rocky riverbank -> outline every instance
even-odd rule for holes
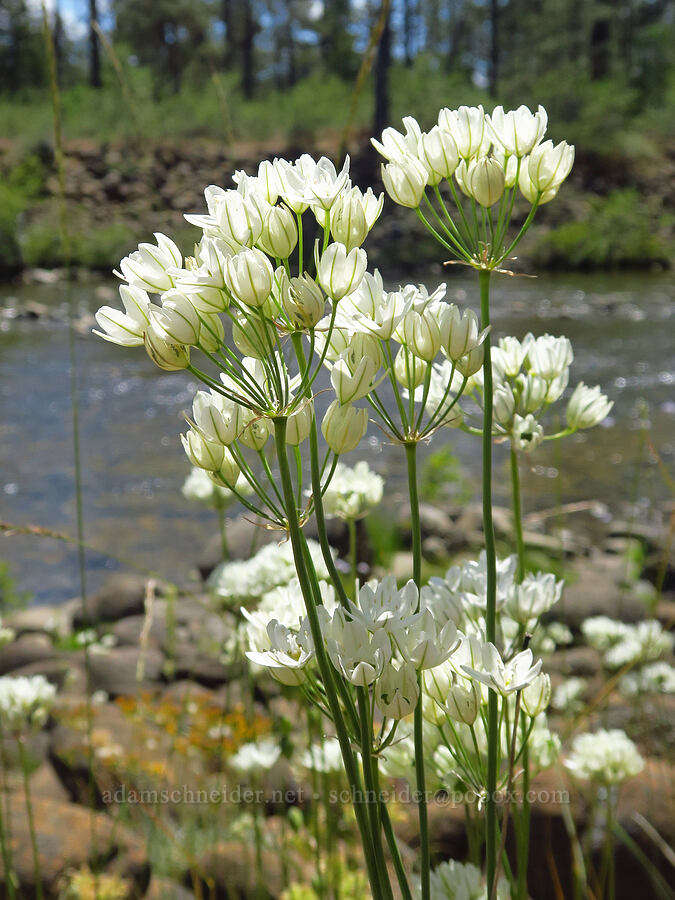
[[[96,594],[57,606],[34,607],[14,613],[2,623],[15,631],[15,639],[0,650],[0,675],[45,675],[57,688],[56,702],[46,727],[30,736],[31,785],[41,874],[48,898],[57,898],[66,881],[98,865],[124,898],[250,897],[254,890],[250,809],[240,791],[253,785],[234,778],[228,760],[241,744],[272,732],[286,749],[305,738],[297,733],[297,700],[266,675],[251,681],[233,644],[238,618],[236,605],[207,591],[180,596],[172,587],[134,576],[116,574]],[[653,615],[667,630],[675,623],[675,561],[664,554],[664,534],[624,522],[603,523],[590,504],[575,511],[580,526],[557,535],[545,529],[551,518],[530,516],[524,538],[530,552],[558,560],[568,583],[554,620],[569,630],[570,641],[544,658],[555,689],[571,676],[586,679],[580,708],[583,727],[622,727],[632,736],[647,760],[645,771],[626,786],[619,809],[619,824],[666,879],[668,866],[653,835],[671,845],[675,838],[671,812],[675,771],[667,751],[675,739],[675,694],[655,694],[627,700],[603,666],[602,654],[584,643],[579,626],[589,616],[602,614],[631,624]],[[310,837],[290,812],[307,813],[311,787],[284,756],[255,787],[264,789],[264,896],[277,899],[288,880],[308,880],[313,864]],[[569,809],[583,839],[593,840],[589,797],[572,792],[571,806],[550,800],[570,785],[556,766],[538,776],[535,786],[541,799],[533,807],[531,888],[537,900],[558,897],[546,858],[554,859],[565,896],[570,896]],[[474,552],[481,541],[480,509],[473,506],[444,509],[422,506],[423,551],[431,573]],[[1,740],[6,805],[11,821],[11,845],[22,899],[35,895],[35,876],[24,793],[16,763],[16,743],[6,733]],[[441,799],[431,809],[433,848],[438,860],[466,855],[464,812]],[[644,886],[645,870],[623,843],[617,848],[618,898],[629,898]],[[233,558],[247,558],[254,534],[265,543],[278,539],[241,517],[228,528]],[[412,848],[417,840],[414,806],[402,802],[395,810],[396,829]],[[550,722],[564,741],[579,723],[554,710]],[[497,536],[506,546],[512,537],[509,511],[496,509]],[[360,565],[364,576],[374,571],[366,531],[360,533]],[[390,568],[407,578],[410,561],[405,547],[392,559]],[[217,562],[215,546],[198,565],[205,578]],[[216,799],[192,802],[184,791],[219,791]],[[350,857],[349,826],[338,832],[340,852]],[[330,541],[344,555],[345,535],[336,524]],[[408,532],[405,513],[398,525],[402,542]],[[584,516],[594,527],[583,528]]]
[[[314,142],[300,147],[265,144],[232,146],[197,139],[181,141],[111,143],[71,142],[65,147],[65,190],[70,251],[75,266],[109,271],[131,248],[157,231],[167,232],[188,248],[198,233],[183,220],[183,213],[203,209],[203,188],[211,183],[227,186],[236,168],[255,169],[260,158],[293,157],[302,152],[336,154],[335,142]],[[673,224],[675,145],[662,148],[662,159],[636,162],[608,150],[606,159],[578,151],[574,172],[553,207],[541,211],[538,226],[519,248],[519,271],[561,268],[670,267],[675,247]],[[0,142],[0,174],[5,185],[0,220],[0,276],[8,276],[26,267],[57,267],[64,264],[58,204],[58,182],[52,148],[45,143],[27,149],[7,140]],[[403,272],[439,259],[435,243],[408,212],[388,203],[388,211],[367,241],[371,264]],[[352,148],[354,181],[364,186],[375,182],[379,169],[364,134]]]

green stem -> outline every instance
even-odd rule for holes
[[[402,897],[402,900],[413,900],[411,891],[408,881],[397,840],[393,828],[386,803],[380,796],[379,779],[378,771],[376,765],[375,772],[377,793],[380,800],[380,817],[397,878]]]
[[[29,768],[25,745],[25,739],[23,735],[18,735],[17,738],[20,762],[23,776],[23,782],[27,817],[33,857],[36,894],[36,900],[43,900],[44,896],[37,838],[35,827],[29,781]]]
[[[336,730],[345,769],[354,800],[353,807],[359,830],[374,900],[382,900],[378,871],[375,865],[372,840],[361,799],[361,781],[352,750],[349,736],[342,713],[333,680],[330,662],[327,657],[311,584],[308,575],[304,554],[302,537],[298,521],[293,488],[286,448],[287,417],[274,418],[275,441],[281,480],[284,492],[289,534],[293,550],[295,566],[304,600],[315,650],[317,663],[323,681],[329,708]]]
[[[525,575],[525,548],[523,535],[522,516],[521,497],[518,458],[516,451],[511,447],[510,455],[512,490],[512,496],[514,520],[516,539],[518,564],[517,571],[517,582],[521,584]]]
[[[430,900],[430,853],[424,757],[422,702],[423,693],[421,675],[418,675],[419,696],[414,715],[415,770],[420,834],[420,856],[421,900]],[[417,480],[417,442],[405,443],[409,494],[411,513],[411,528],[413,559],[413,579],[419,591],[421,587],[421,534]]]
[[[7,900],[15,900],[16,894],[15,875],[12,862],[11,831],[11,818],[9,802],[9,792],[7,782],[8,763],[7,763],[4,734],[1,720],[0,722],[0,769],[1,773],[0,784],[0,844],[5,877]]]
[[[375,855],[375,861],[379,874],[383,897],[393,900],[393,896],[386,867],[381,833],[380,808],[377,786],[377,777],[374,770],[377,765],[377,759],[372,756],[372,728],[369,710],[368,693],[365,688],[358,688],[357,692],[361,733],[361,749],[364,777],[364,783],[366,791],[365,804],[368,814]]]
[[[484,343],[484,405],[482,448],[482,462],[483,522],[485,545],[487,582],[486,599],[486,640],[494,644],[496,639],[496,551],[492,510],[492,431],[493,409],[493,382],[491,358],[491,337],[488,331]],[[491,887],[495,878],[497,862],[497,810],[496,797],[497,775],[497,756],[499,740],[498,697],[496,692],[490,688],[488,696],[488,712],[487,735],[488,739],[486,825],[486,848],[487,884]],[[490,270],[481,270],[479,274],[481,313],[481,327],[485,330],[490,324],[489,292],[490,280]]]
[[[218,514],[220,538],[221,542],[221,554],[223,562],[229,558],[229,551],[227,539],[225,509],[223,505],[219,503],[217,510]]]
[[[355,518],[349,518],[347,521],[349,540],[349,555],[351,574],[351,582],[354,600],[356,601],[357,597],[357,544],[357,527]]]

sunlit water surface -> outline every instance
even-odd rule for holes
[[[672,428],[675,417],[673,329],[674,287],[671,276],[633,274],[585,276],[579,274],[534,279],[495,277],[492,303],[495,338],[505,334],[566,334],[576,349],[570,382],[598,383],[616,404],[606,425],[542,448],[529,458],[524,483],[526,509],[552,506],[560,495],[565,503],[596,498],[621,514],[629,502],[652,511],[668,494],[649,446],[650,441],[671,472],[675,445]],[[178,437],[197,385],[189,374],[161,372],[153,367],[142,350],[124,350],[88,335],[85,321],[75,344],[84,527],[86,543],[104,552],[86,551],[87,586],[94,589],[107,571],[121,567],[120,559],[183,583],[214,532],[213,514],[182,497],[180,488],[188,468]],[[65,312],[69,289],[76,314],[81,317],[106,302],[116,303],[113,283],[106,281],[68,288],[63,284],[0,287],[0,519],[18,526],[35,526],[75,535],[76,508],[69,351]],[[15,535],[0,538],[0,560],[8,561],[18,589],[32,593],[37,603],[61,601],[78,593],[77,555],[72,545],[46,538]],[[373,425],[367,445],[345,459],[354,462],[360,453],[388,479],[387,502],[393,511],[401,506],[404,491],[402,456]],[[423,452],[423,456],[451,440],[474,498],[479,498],[479,439],[445,428]],[[449,278],[448,299],[477,307],[474,280],[464,275]],[[507,478],[504,448],[497,448],[495,482],[499,499],[506,500]],[[30,301],[46,305],[54,316],[29,319],[14,315]],[[648,403],[648,445],[640,428],[642,399]]]

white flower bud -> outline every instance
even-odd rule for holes
[[[394,364],[394,373],[397,380],[401,385],[410,391],[414,390],[418,386],[423,382],[427,370],[428,364],[410,352],[405,346],[401,346],[395,357]]]
[[[286,433],[286,442],[291,445],[296,446],[303,442],[309,435],[311,428],[313,409],[313,403],[309,401],[304,404],[296,411],[288,417]]]
[[[151,308],[151,318],[155,327],[165,333],[168,338],[177,343],[193,347],[199,343],[201,325],[198,313],[188,298],[180,292],[172,289],[162,294],[162,308]]]
[[[476,155],[479,150],[484,143],[485,133],[485,115],[482,106],[474,107],[461,106],[458,110],[443,109],[439,112],[438,121],[440,128],[450,133],[455,141],[459,155],[462,159],[467,160]]]
[[[252,450],[262,450],[269,437],[270,432],[270,428],[268,420],[250,411],[242,410],[242,417],[244,424],[238,439],[240,443]]]
[[[545,334],[532,342],[529,346],[527,356],[530,370],[536,374],[547,380],[551,380],[563,374],[573,361],[573,351],[569,339],[565,337],[555,337]]]
[[[491,157],[479,157],[468,167],[467,182],[471,195],[479,205],[485,208],[490,207],[500,200],[504,193],[505,185],[505,172],[497,160]]]
[[[121,260],[120,265],[121,273],[125,280],[136,287],[152,292],[161,292],[169,289],[174,286],[171,270],[182,268],[182,256],[177,246],[171,239],[160,233],[154,233],[158,244],[140,243],[138,250]]]
[[[418,122],[412,117],[403,117],[405,135],[390,127],[383,130],[381,142],[371,137],[371,143],[388,161],[398,161],[407,155],[416,155],[419,142],[422,133]]]
[[[248,316],[236,313],[232,320],[232,339],[235,345],[243,355],[257,359],[264,359],[269,356],[275,346],[276,338],[275,326],[269,320],[254,316]]]
[[[317,275],[319,283],[333,300],[337,301],[350,294],[358,288],[364,276],[367,265],[367,255],[361,248],[353,248],[349,253],[341,243],[332,243],[318,260],[318,244],[316,249],[317,263]]]
[[[331,382],[337,397],[342,404],[352,403],[366,396],[375,387],[374,382],[381,363],[381,352],[377,340],[369,335],[357,334],[346,349],[342,352],[334,364],[331,373]]]
[[[187,368],[189,364],[189,348],[173,341],[162,332],[157,330],[151,321],[144,335],[144,345],[149,357],[158,367],[168,371],[175,371]]]
[[[613,405],[600,390],[599,385],[589,389],[582,381],[576,387],[568,403],[566,414],[568,426],[573,429],[588,428],[593,427],[603,421],[610,411]]]
[[[551,696],[551,682],[550,677],[547,673],[540,672],[536,679],[524,688],[521,697],[521,702],[523,707],[528,715],[533,718],[546,710],[550,702]]]
[[[93,333],[110,342],[129,347],[144,345],[144,334],[149,324],[151,304],[147,292],[140,288],[124,284],[118,288],[125,312],[106,306],[101,307],[95,314],[95,320],[103,331],[93,330]]]
[[[493,409],[494,419],[500,424],[504,426],[509,426],[512,422],[516,407],[516,403],[512,388],[509,384],[505,382],[497,385],[494,389],[493,396]]]
[[[358,188],[354,188],[349,192],[344,194],[336,200],[330,211],[330,229],[334,240],[344,245],[348,251],[361,245],[367,236],[369,231],[365,213],[365,209],[360,197],[361,193]]]
[[[418,155],[420,159],[426,166],[430,173],[428,183],[433,186],[442,180],[450,178],[456,170],[459,160],[459,153],[454,139],[450,133],[435,125],[429,132],[421,135],[418,146]]]
[[[192,429],[185,434],[181,436],[181,442],[190,461],[196,467],[215,472],[222,467],[224,455],[224,446],[218,442],[209,441],[198,432]]]
[[[455,304],[449,304],[441,308],[441,325],[442,345],[448,356],[452,361],[456,361],[481,344],[484,339],[486,332],[480,332],[478,317],[473,310],[467,309],[461,314]]]
[[[514,390],[517,397],[517,410],[520,415],[526,415],[529,413],[534,413],[541,408],[547,399],[548,389],[548,384],[546,380],[531,372],[526,375],[522,373],[518,375],[515,381]]]
[[[261,307],[268,298],[272,290],[273,270],[268,258],[263,252],[255,248],[247,249],[225,260],[225,275],[228,286],[236,298],[242,303],[252,307]]]
[[[367,409],[358,409],[348,404],[343,406],[337,398],[328,407],[321,426],[323,435],[329,448],[336,454],[342,454],[353,450],[360,442],[367,430],[368,422]]]
[[[457,371],[462,375],[469,378],[480,370],[483,364],[484,354],[484,348],[482,343],[456,362]]]
[[[522,157],[531,152],[544,135],[547,125],[547,113],[540,104],[537,113],[532,113],[527,106],[522,105],[516,110],[511,110],[505,113],[501,105],[495,108],[491,116],[486,116],[486,125],[491,136],[502,145],[507,153],[514,157]]]
[[[314,328],[322,318],[325,310],[325,298],[321,289],[311,276],[305,273],[301,276],[290,279],[288,288],[282,295],[282,305],[293,326],[300,330]]]
[[[238,483],[241,473],[240,469],[233,455],[227,448],[223,448],[223,460],[218,470],[209,473],[213,482],[232,491],[235,487],[242,493],[250,493],[251,489],[248,482],[243,479]]]
[[[513,448],[518,451],[530,452],[536,448],[543,440],[543,429],[531,413],[524,417],[517,414],[514,417],[511,435]]]
[[[390,718],[400,720],[413,713],[419,696],[419,689],[415,667],[411,662],[402,662],[398,669],[391,663],[387,664],[375,685],[375,701],[382,714]]]
[[[262,232],[262,218],[259,205],[254,196],[245,197],[238,191],[217,189],[211,195],[211,202],[217,227],[217,234],[236,252],[242,247],[250,247],[258,241]]]
[[[224,327],[222,321],[217,313],[213,313],[201,312],[201,326],[198,345],[199,348],[207,352],[212,353],[222,345],[224,340]]]
[[[412,309],[405,315],[398,328],[396,334],[397,338],[401,343],[406,345],[413,354],[430,363],[438,353],[442,344],[442,339],[437,305],[430,305],[419,311]]]
[[[262,231],[257,243],[263,251],[273,257],[281,259],[286,259],[290,256],[298,242],[298,233],[296,221],[292,212],[286,206],[272,206],[266,211],[263,221]]]
[[[208,441],[229,445],[237,439],[242,426],[242,408],[222,395],[213,391],[198,391],[195,396],[192,409],[194,424],[199,433]]]
[[[574,147],[563,141],[554,146],[552,141],[548,140],[533,149],[527,163],[527,169],[530,181],[536,190],[543,193],[553,190],[557,190],[568,175],[573,165],[575,152]]]
[[[416,156],[407,155],[394,162],[383,164],[381,168],[381,175],[383,184],[387,193],[393,201],[399,205],[410,208],[415,208],[419,206],[424,193],[429,175],[427,168]]]

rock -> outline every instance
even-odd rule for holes
[[[49,761],[44,761],[32,774],[30,780],[30,788],[33,797],[38,797],[48,799],[57,802],[69,802],[70,798],[66,788],[58,777],[53,766]]]
[[[283,878],[281,861],[279,855],[267,850],[262,851],[262,890],[257,896],[254,892],[256,887],[256,868],[253,844],[243,844],[239,842],[221,842],[198,857],[196,869],[198,878],[204,881],[204,887],[211,881],[215,889],[215,900],[245,900],[250,897],[259,896],[261,900],[277,900],[283,888]]]
[[[587,678],[591,678],[603,671],[602,654],[588,645],[561,649],[546,659],[545,670],[551,673],[558,673],[566,677],[571,676]]]
[[[168,879],[158,878],[153,876],[150,883],[148,890],[144,896],[144,900],[194,900],[196,895],[181,885]]]
[[[138,645],[146,623],[146,615],[134,615],[125,617],[114,623],[111,632],[120,646]],[[159,647],[166,644],[167,638],[166,613],[164,601],[156,601],[153,612],[148,634],[148,646]]]
[[[229,680],[240,671],[240,667],[224,663],[221,659],[226,641],[231,636],[234,626],[234,621],[228,613],[212,613],[210,598],[205,598],[201,601],[187,598],[176,607],[175,625],[172,635],[168,635],[164,645],[174,677],[192,679],[208,686],[216,686]]]
[[[433,563],[439,563],[448,559],[448,550],[446,545],[442,538],[434,535],[430,535],[422,540],[422,553],[424,558]]]
[[[50,640],[45,634],[25,634],[5,646],[0,654],[0,675],[10,673],[17,669],[27,666],[40,661],[55,658],[57,654]]]
[[[76,628],[92,627],[102,622],[117,621],[125,617],[144,613],[144,606],[147,587],[147,580],[141,576],[120,573],[116,573],[108,578],[103,586],[98,592],[87,599],[87,606],[86,610],[81,609],[74,614],[74,624]]]
[[[412,577],[413,567],[413,552],[403,551],[396,552],[391,560],[388,570],[399,581],[404,579],[406,580]]]
[[[93,690],[104,690],[110,696],[131,695],[148,688],[149,684],[161,680],[165,659],[164,654],[155,648],[149,647],[142,652],[139,647],[122,646],[89,653],[90,668]]]
[[[421,503],[419,508],[420,522],[422,537],[435,536],[444,540],[450,541],[456,537],[457,533],[456,525],[452,521],[449,515],[440,509],[428,503]]]
[[[34,606],[24,610],[19,610],[4,618],[4,624],[12,629],[19,635],[30,633],[43,633],[51,636],[66,637],[72,633],[73,627],[73,618],[76,610],[81,606],[78,598],[61,604]]]
[[[47,658],[13,670],[11,674],[16,677],[20,676],[29,677],[36,675],[42,675],[59,690],[82,694],[86,693],[87,686],[85,673],[82,665],[69,656]]]
[[[572,565],[572,574],[565,587],[560,601],[546,618],[561,621],[574,630],[579,630],[582,622],[590,616],[604,615],[627,622],[636,622],[642,620],[646,614],[645,604],[633,593],[623,588],[625,573],[625,561],[620,557],[594,550],[588,558],[576,558]]]
[[[105,862],[112,860],[108,871],[114,870],[119,877],[128,879],[136,885],[136,891],[143,892],[148,883],[149,871],[142,839],[105,815],[71,803],[35,796],[32,801],[41,876],[47,897],[56,898],[60,879],[66,871],[92,865],[96,856]],[[19,896],[25,898],[33,896],[35,888],[35,872],[29,826],[23,794],[19,791],[10,797],[11,823],[10,842],[14,872],[19,884]],[[0,885],[6,886],[6,873],[0,859]],[[96,838],[96,848],[92,844],[92,825]]]

